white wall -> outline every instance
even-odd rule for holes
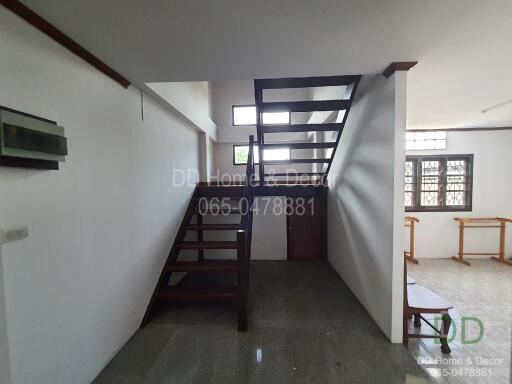
[[[282,214],[274,214],[272,207],[276,204],[284,204],[283,197],[266,197],[257,199],[257,206],[260,207],[260,211],[256,210],[254,215],[252,245],[252,258],[262,260],[286,260],[287,256],[287,245],[286,216]],[[230,180],[239,181],[244,180],[245,177],[246,165],[233,165],[232,148],[232,144],[228,143],[215,143],[214,148],[214,180],[229,182]],[[234,238],[227,238],[222,236],[222,234],[215,233],[209,235],[211,240],[234,240]],[[264,208],[268,205],[268,209],[264,213]],[[219,257],[218,252],[214,256]]]
[[[217,138],[217,128],[211,117],[212,117],[209,82],[205,81],[199,81],[197,82],[173,82],[147,83],[146,86],[160,97],[167,103],[181,116],[191,123],[201,131],[206,133],[209,137]]]
[[[0,246],[0,383],[4,383],[6,384],[10,383],[10,374],[9,353],[8,346],[7,327],[6,320],[5,297],[4,276],[3,271],[2,252]]]
[[[406,72],[399,72],[388,79],[381,76],[363,78],[350,113],[328,177],[329,192],[328,205],[328,257],[330,262],[379,326],[393,342],[401,342],[401,318],[402,288],[396,281],[403,282],[403,174],[404,160],[405,98]],[[396,217],[400,218],[397,226]]]
[[[65,127],[69,145],[69,155],[59,171],[0,168],[0,226],[27,224],[30,235],[26,240],[3,245],[2,250],[5,303],[12,383],[90,383],[137,329],[193,189],[174,187],[171,180],[173,168],[198,170],[198,136],[195,130],[147,97],[145,103],[145,121],[141,121],[139,92],[132,88],[126,90],[0,6],[0,51],[6,53],[0,56],[0,104],[55,120]]]
[[[280,208],[285,206],[285,197],[270,197],[258,197],[255,199],[251,256],[253,260],[287,260],[287,244],[286,215],[280,213]],[[204,234],[204,241],[213,241],[217,240],[232,241],[236,241],[236,234],[232,231],[211,231]],[[206,259],[210,258],[219,259],[236,259],[236,250],[205,250],[204,255]],[[213,216],[204,218],[204,223],[239,223],[240,218],[237,214],[233,216]],[[196,240],[193,234],[187,239],[190,240]],[[184,259],[188,256],[184,254],[179,256]]]
[[[255,125],[245,126],[232,126],[232,105],[252,105],[255,103],[254,94],[254,80],[230,80],[232,81],[212,82],[211,86],[211,90],[213,114],[213,119],[218,127],[218,138],[219,142],[235,143],[246,143],[250,134],[256,136],[256,129]],[[289,101],[300,100],[307,100],[310,95],[308,89],[286,89],[279,92],[267,93],[264,94],[265,101],[279,101],[285,99]],[[278,135],[273,135],[269,134],[265,136],[265,142],[286,141],[305,141],[307,136],[303,133],[281,133]],[[309,114],[292,114],[292,123],[302,123],[307,121]]]
[[[424,151],[407,151],[407,155],[452,154],[474,154],[473,201],[473,208],[471,212],[415,212],[407,213],[420,219],[420,223],[415,226],[415,250],[417,258],[449,258],[456,255],[458,251],[458,226],[453,217],[505,217],[512,218],[512,200],[511,196],[512,180],[510,169],[512,141],[512,131],[497,131],[453,132],[447,131],[447,146],[446,150]],[[497,252],[499,235],[498,229],[467,229],[465,239],[466,252]],[[508,255],[512,255],[512,225],[508,225],[506,247]],[[408,240],[408,230],[405,236]],[[407,239],[406,245],[407,249],[409,244]]]

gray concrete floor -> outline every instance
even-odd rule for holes
[[[414,357],[423,359],[422,366],[437,381],[457,384],[464,383],[482,383],[505,384],[511,383],[512,325],[512,268],[487,259],[472,259],[469,267],[448,259],[420,259],[420,265],[408,264],[408,273],[420,284],[429,288],[449,300],[455,306],[451,313],[456,329],[455,338],[449,343],[452,350],[450,360],[439,361],[442,355],[438,344],[429,339],[415,340],[411,341],[409,350]],[[475,340],[479,334],[479,328],[473,320],[468,322],[465,340],[462,337],[461,326],[463,317],[474,317],[482,322],[484,332],[481,341],[469,345],[466,340]],[[429,331],[428,326],[423,326],[422,331]],[[485,377],[475,377],[483,373]],[[413,330],[412,323],[408,329]],[[484,359],[495,359],[490,361]]]
[[[250,329],[245,333],[236,332],[236,314],[233,308],[215,305],[181,305],[159,310],[145,329],[139,330],[97,378],[95,383],[279,383],[365,383],[429,383],[428,377],[403,346],[391,344],[327,262],[276,262],[256,261],[251,264]]]

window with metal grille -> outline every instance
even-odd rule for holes
[[[407,156],[405,166],[405,205],[406,211],[472,211],[472,205],[473,155],[447,155],[443,156]]]

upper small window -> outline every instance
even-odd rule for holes
[[[412,132],[406,132],[406,150],[425,150],[446,149],[447,140],[446,135],[446,131],[431,131],[421,132],[416,131]]]
[[[248,125],[255,125],[257,121],[256,116],[256,107],[253,105],[242,105],[236,106],[236,104],[233,108],[233,126]],[[280,112],[271,112],[263,113],[262,118],[262,124],[268,125],[277,124],[290,124],[291,117],[289,111],[284,111]]]
[[[252,125],[256,124],[256,108],[253,104],[252,106],[233,106],[233,125],[237,126],[238,125]]]

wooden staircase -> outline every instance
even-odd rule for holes
[[[141,325],[144,326],[149,320],[156,306],[169,303],[186,301],[217,302],[226,302],[234,304],[238,310],[238,327],[239,331],[245,331],[248,325],[247,312],[249,279],[250,256],[252,233],[252,222],[253,218],[252,207],[254,195],[254,137],[250,135],[249,144],[249,150],[245,186],[197,186],[190,201],[170,252],[159,278]],[[173,286],[169,284],[171,276],[175,272],[218,274],[233,274],[237,277],[234,285],[185,287],[181,283]],[[204,241],[204,234],[209,231],[230,231],[235,233],[235,239],[231,241]],[[236,250],[236,256],[231,260],[222,260],[205,258],[204,250]],[[240,218],[237,223],[204,223],[205,217],[218,218],[237,214]],[[197,250],[197,260],[179,260],[180,253],[187,250]],[[186,240],[191,232],[196,239],[194,241]]]
[[[349,113],[361,76],[332,76],[322,77],[271,79],[255,80],[255,97],[257,112],[257,144],[261,158],[259,164],[259,185],[255,185],[254,137],[250,136],[245,185],[198,185],[193,194],[144,316],[141,327],[149,321],[157,305],[179,302],[199,301],[204,302],[226,302],[234,304],[238,311],[238,330],[245,331],[248,325],[247,311],[253,212],[252,208],[254,196],[286,196],[291,198],[320,195],[325,187],[324,183]],[[328,87],[336,86],[345,91],[338,100],[319,100],[268,102],[264,100],[264,90],[293,88]],[[262,113],[278,111],[300,112],[333,111],[338,116],[322,123],[263,125]],[[170,285],[172,274],[184,272],[188,274],[231,275],[236,277],[233,284],[208,286]],[[265,174],[265,166],[284,164],[321,164],[321,170],[304,172],[299,175],[318,179],[297,186],[287,173]],[[264,150],[287,147],[292,152],[298,150],[332,151],[329,156],[303,157],[292,157],[285,161],[275,161],[265,160]],[[318,140],[311,142],[287,142],[278,138],[281,133],[334,132],[332,141]],[[227,231],[235,235],[233,240],[205,240],[205,234],[214,231]],[[205,256],[205,252],[220,251],[237,252],[232,259],[214,259]],[[212,222],[207,217],[222,217],[236,215],[241,218],[236,223]],[[194,260],[180,259],[180,254],[192,251],[198,252]],[[277,136],[277,142],[265,141],[266,134]],[[269,176],[286,178],[286,180],[266,180]]]
[[[260,185],[264,185],[269,177],[278,178],[301,177],[305,176],[323,181],[328,173],[354,98],[361,76],[355,75],[353,76],[337,76],[294,78],[262,79],[254,80],[255,96],[255,101],[257,112],[257,141],[260,153],[264,153],[264,149],[289,148],[291,152],[290,160],[273,161],[262,158],[259,162]],[[264,90],[272,90],[296,88],[314,88],[316,87],[339,87],[344,91],[339,99],[327,100],[289,101],[269,102],[264,100]],[[284,112],[292,113],[299,112],[305,112],[310,113],[331,111],[337,114],[335,120],[321,123],[270,125],[263,124],[263,114],[267,112]],[[334,140],[296,143],[279,139],[281,134],[302,132],[333,132]],[[288,173],[265,173],[265,166],[284,165],[289,164],[319,164],[320,169],[312,172]],[[318,150],[323,156],[301,157],[293,156],[295,150],[302,149]],[[266,135],[272,135],[272,140],[279,143],[266,143],[265,139]]]

